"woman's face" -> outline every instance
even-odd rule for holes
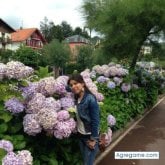
[[[70,80],[69,84],[73,93],[76,94],[80,94],[83,90],[84,92],[84,83],[80,83],[74,80]]]

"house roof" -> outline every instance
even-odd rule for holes
[[[70,43],[84,43],[88,44],[91,42],[89,40],[85,38],[80,35],[72,35],[74,36],[67,37],[65,40]]]
[[[46,40],[45,39],[37,28],[30,28],[26,29],[20,29],[15,32],[11,34],[12,41],[15,42],[25,41],[27,39],[35,32],[39,34],[40,35],[43,42],[46,43]]]
[[[0,18],[0,25],[3,24],[8,28],[11,33],[17,31],[14,29],[10,26],[3,20]]]

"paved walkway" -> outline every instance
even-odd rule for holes
[[[164,165],[165,163],[165,98],[163,99],[162,99],[160,103],[151,111],[138,123],[126,134],[120,142],[116,145],[112,149],[97,165]],[[115,159],[114,153],[117,151],[145,151],[149,152],[150,151],[155,152],[159,152],[159,159],[155,159],[150,160],[148,159],[132,159],[124,160],[120,159],[120,160]]]

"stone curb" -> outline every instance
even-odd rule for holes
[[[101,153],[99,153],[96,159],[94,164],[97,165],[116,145],[128,134],[128,132],[132,130],[141,120],[155,108],[159,103],[163,101],[164,98],[165,100],[165,94],[164,94],[160,96],[159,95],[157,103],[151,108],[149,109],[145,109],[144,113],[142,115],[138,116],[127,124],[124,128],[113,133],[111,144],[107,147],[105,151]]]

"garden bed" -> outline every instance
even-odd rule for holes
[[[95,164],[97,165],[103,158],[104,160],[104,158],[115,146],[116,145],[123,139],[126,134],[128,134],[129,131],[135,127],[135,125],[136,125],[148,114],[165,98],[165,94],[162,94],[158,96],[158,99],[156,104],[151,108],[150,109],[148,108],[145,109],[143,114],[141,115],[139,115],[126,124],[127,125],[123,128],[114,132],[113,133],[111,144],[108,146],[107,147],[105,151],[103,152],[99,152],[99,153],[96,159]]]

